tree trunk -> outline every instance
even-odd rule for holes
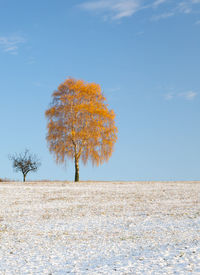
[[[76,156],[75,158],[75,182],[78,182],[79,180],[79,160]]]
[[[26,176],[27,175],[23,174],[23,182],[27,181],[26,180]]]

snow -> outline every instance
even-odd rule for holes
[[[50,275],[83,274],[200,274],[200,182],[170,182],[166,183],[158,182],[91,182],[69,183],[57,182],[53,183],[42,182],[38,183],[0,183],[0,274],[46,274]]]

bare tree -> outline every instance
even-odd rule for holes
[[[36,155],[31,154],[27,148],[24,152],[25,153],[17,154],[9,156],[9,158],[13,163],[13,167],[16,172],[21,172],[23,175],[23,179],[24,183],[26,181],[26,177],[29,172],[36,172],[41,164]]]

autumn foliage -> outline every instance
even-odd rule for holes
[[[50,152],[54,153],[56,157],[56,161],[61,163],[66,161],[66,158],[72,158],[75,162],[75,181],[79,181],[79,161],[80,159],[85,165],[89,159],[94,165],[98,165],[108,160],[112,153],[114,144],[117,138],[117,129],[114,122],[115,116],[113,110],[109,110],[107,105],[105,102],[106,98],[102,95],[100,85],[93,83],[86,83],[83,81],[70,78],[60,85],[56,91],[52,95],[53,98],[51,106],[46,112],[46,116],[48,120],[48,126],[47,141],[49,146]]]

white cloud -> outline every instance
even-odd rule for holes
[[[20,36],[15,36],[15,35],[13,36],[0,36],[0,48],[5,52],[16,55],[17,54],[18,54],[19,45],[25,43],[25,39],[24,38]]]
[[[174,16],[178,14],[191,14],[195,11],[193,10],[196,9],[200,8],[199,5],[196,4],[200,4],[200,0],[183,0],[185,1],[179,0],[174,5],[170,4],[172,5],[166,6],[166,12],[163,12],[157,15],[152,16],[152,20],[157,21],[155,20],[165,19]],[[159,4],[166,3],[170,2],[169,0],[163,1],[165,0],[156,0],[158,1],[154,2],[154,6],[157,2]],[[171,2],[172,3],[172,0]]]
[[[97,2],[87,2],[80,5],[80,7],[86,10],[92,10],[90,11],[97,10],[103,10],[108,8],[109,10],[110,6],[110,3],[107,1],[101,1]]]
[[[157,7],[162,4],[167,2],[167,0],[156,0],[155,2],[154,0],[153,6],[156,7]]]
[[[171,100],[177,98],[181,98],[186,100],[190,100],[190,101],[194,99],[198,94],[197,92],[191,91],[186,91],[188,92],[183,92],[179,93],[171,92],[164,95],[165,100]]]
[[[116,20],[132,16],[139,11],[145,10],[150,8],[153,12],[152,17],[153,20],[158,20],[168,18],[174,16],[178,14],[190,14],[194,12],[197,8],[200,9],[200,0],[176,0],[178,1],[170,0],[151,0],[147,1],[143,0],[89,0],[84,3],[77,6],[82,9],[93,13],[96,12],[103,14],[103,18],[111,18],[112,20]]]
[[[116,19],[119,19],[124,17],[128,17],[132,15],[139,10],[140,6],[140,5],[139,1],[135,0],[128,0],[126,1],[120,1],[114,5],[116,6],[113,7],[113,11],[115,11],[115,16],[112,18]]]
[[[178,95],[187,100],[193,100],[197,95],[197,93],[193,91],[187,91],[189,92],[181,93]]]
[[[173,93],[169,93],[164,96],[165,100],[172,100],[174,98],[174,94]]]
[[[181,2],[181,4],[180,2],[178,6],[177,9],[180,13],[188,14],[192,12],[192,7],[191,2]]]
[[[159,15],[154,16],[153,15],[152,20],[155,21],[162,19],[166,19],[170,17],[174,16],[174,12],[166,12],[168,13],[163,13]]]
[[[120,19],[124,17],[129,17],[131,16],[139,10],[141,6],[141,0],[108,0],[106,1],[102,0],[98,0],[100,1],[95,1],[83,3],[84,4],[79,5],[79,7],[85,10],[92,11],[98,11],[108,13],[111,18],[115,20],[118,19]]]

